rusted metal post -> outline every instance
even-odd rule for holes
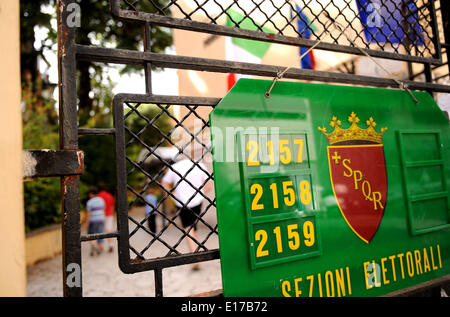
[[[72,24],[74,11],[80,8],[75,0],[58,0],[57,5],[58,31],[58,63],[59,85],[59,118],[60,150],[78,150],[78,141],[76,83],[76,70],[75,25]],[[63,272],[63,295],[66,297],[82,297],[81,255],[80,220],[79,176],[61,176],[61,201],[62,223],[62,250]]]

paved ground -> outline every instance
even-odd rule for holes
[[[88,242],[84,242],[82,246],[83,284],[83,296],[112,297],[116,296],[133,297],[153,297],[155,293],[153,271],[144,272],[128,275],[121,272],[118,266],[117,247],[113,253],[104,253],[99,256],[92,257],[89,255],[90,247]],[[177,296],[186,296],[222,289],[220,266],[220,260],[201,262],[199,271],[191,271],[191,265],[184,265],[163,270],[163,290],[164,296],[172,297]],[[61,255],[52,259],[40,262],[33,266],[28,268],[27,285],[27,296],[62,296],[62,280]],[[139,250],[148,243],[149,236],[143,232],[138,232],[129,242]],[[165,241],[177,241],[181,233],[176,228],[170,227],[163,237]],[[154,257],[164,255],[168,250],[160,243],[156,243],[149,250]],[[204,217],[205,221],[214,226],[215,222],[215,210],[210,210]],[[217,236],[212,236],[207,243],[208,249],[214,249],[218,247]],[[204,226],[199,226],[199,238],[205,237],[208,231]],[[181,253],[186,253],[186,244],[184,240],[177,249]],[[143,216],[143,211],[138,209],[132,216],[138,219]],[[446,292],[442,291],[442,296],[447,296]]]
[[[93,257],[89,256],[90,247],[88,242],[82,242],[83,296],[132,296],[155,296],[153,271],[137,273],[128,275],[121,272],[118,266],[117,248],[111,253],[105,253]],[[215,290],[222,288],[219,259],[200,263],[200,270],[192,271],[192,265],[184,265],[163,270],[163,288],[164,296],[187,296]],[[35,264],[27,269],[27,296],[62,296],[62,271],[61,256]],[[148,235],[142,233],[133,238],[132,244],[143,245],[148,241]],[[176,240],[180,232],[175,228],[168,228],[165,239]],[[163,254],[168,251],[160,244],[155,244],[152,248],[152,254]],[[215,211],[211,211],[205,215],[208,222],[214,224]],[[216,236],[207,243],[209,249],[216,248],[218,244]],[[202,225],[199,229],[199,237],[207,235],[207,230]],[[186,244],[184,240],[177,249],[181,252],[186,252]],[[141,210],[136,211],[142,215]]]

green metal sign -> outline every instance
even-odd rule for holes
[[[448,120],[430,96],[424,92],[412,92],[418,101],[417,106],[409,94],[401,90],[284,82],[278,82],[267,99],[264,94],[271,85],[271,81],[241,79],[210,114],[214,174],[224,296],[275,296],[279,297],[338,296],[380,296],[450,274],[450,129]]]

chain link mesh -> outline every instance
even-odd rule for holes
[[[146,12],[155,12],[159,15],[210,24],[225,25],[233,29],[246,29],[250,28],[259,32],[272,33],[285,36],[315,40],[319,39],[323,42],[340,46],[357,46],[364,49],[385,51],[401,54],[427,58],[435,57],[439,52],[436,46],[438,33],[434,28],[434,22],[433,1],[429,0],[341,0],[337,1],[325,0],[251,0],[247,1],[225,0],[168,0],[164,1],[144,0],[122,0],[121,4],[123,9]],[[343,26],[343,31],[331,30],[326,27],[331,18]],[[347,34],[352,43],[344,36],[343,32]]]
[[[195,245],[195,250],[189,250],[196,253],[218,248],[217,237],[217,223],[215,217],[215,197],[211,198],[205,191],[207,184],[213,181],[212,168],[205,163],[211,161],[211,153],[209,141],[209,122],[198,114],[198,105],[189,105],[179,106],[180,118],[173,113],[174,106],[170,104],[147,104],[126,102],[124,106],[124,113],[127,170],[129,241],[130,255],[137,260],[143,260],[180,255],[188,253],[186,240],[191,239]],[[184,227],[180,217],[190,203],[198,194],[203,199],[200,212],[191,214],[194,218],[188,226]],[[170,189],[162,183],[162,178],[170,170],[179,178]],[[191,188],[192,195],[183,200],[175,193],[182,182]],[[204,174],[205,180],[198,187],[189,175],[195,169]],[[188,160],[191,165],[187,171],[180,172],[173,164],[181,160]],[[154,212],[157,220],[156,231],[152,231],[148,223],[149,219]],[[156,205],[145,196],[150,188],[158,198]],[[150,213],[144,214],[144,208],[147,204]],[[212,110],[214,106],[202,107]],[[196,129],[191,130],[193,122]]]

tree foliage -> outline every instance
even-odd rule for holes
[[[32,85],[35,89],[34,94],[31,90],[30,85],[23,83],[22,95],[23,149],[57,149],[59,140],[57,121],[57,114],[55,110],[55,101],[42,93],[43,87],[42,79],[38,78]],[[36,180],[24,182],[24,196],[25,221],[26,232],[43,226],[59,222],[60,216],[60,186],[58,178],[44,178]]]
[[[56,29],[52,28],[56,19],[56,11],[52,14],[42,10],[43,6],[56,6],[56,0],[20,0],[21,58],[23,130],[23,148],[28,149],[58,148],[58,115],[55,106],[56,102],[51,95],[56,85],[49,83],[47,74],[41,74],[38,65],[39,58],[45,61],[44,51],[51,50],[56,54]],[[80,0],[81,24],[76,30],[76,40],[78,44],[137,50],[143,50],[143,30],[142,25],[121,22],[113,19],[109,10],[108,0]],[[104,66],[87,61],[78,62],[77,83],[79,126],[84,128],[97,127],[112,128],[112,90],[115,84],[104,70]],[[26,229],[30,230],[60,221],[60,192],[59,178],[46,178],[24,183],[24,191],[26,222]],[[84,136],[79,139],[79,148],[85,152],[85,171],[80,180],[82,199],[86,189],[102,180],[113,190],[115,184],[114,145],[112,136]],[[151,43],[153,52],[162,52],[172,44],[172,37],[168,29],[151,26]],[[44,28],[47,32],[47,38],[40,43],[36,42],[36,28]],[[140,6],[148,12],[155,12],[149,1],[141,1]],[[123,67],[120,72],[135,71],[137,68]],[[167,0],[154,1],[160,5],[166,3]]]
[[[127,132],[125,135],[126,151],[128,158],[134,162],[140,164],[140,168],[149,174],[153,175],[162,167],[152,166],[148,163],[149,153],[156,147],[170,146],[166,137],[172,128],[170,117],[168,113],[171,113],[171,108],[165,109],[167,112],[163,111],[159,106],[152,104],[141,104],[137,108],[135,104],[136,110],[126,114],[127,118],[126,120]],[[147,179],[133,164],[127,161],[127,171],[135,169],[136,173],[131,173],[128,177],[128,182],[132,187],[137,188],[143,187]]]
[[[93,45],[123,49],[138,50],[142,50],[143,46],[143,36],[144,32],[142,24],[126,23],[112,19],[109,10],[109,4],[107,0],[101,0],[97,1],[80,1],[81,21],[80,26],[76,30],[76,42],[83,45]],[[96,105],[96,96],[89,93],[92,91],[92,78],[97,77],[97,81],[101,82],[103,78],[102,65],[96,64],[89,61],[78,61],[79,79],[79,89],[78,94],[80,102],[79,119],[80,125],[84,125],[92,114],[92,110],[98,113],[98,101]],[[171,34],[167,29],[153,26],[151,28],[151,51],[159,53],[164,52],[166,48],[172,44],[172,38]],[[156,11],[153,5],[148,1],[139,2],[140,9],[153,13]],[[164,5],[168,0],[158,0],[158,5]],[[121,71],[131,71],[130,67],[124,67]]]
[[[51,26],[52,15],[44,12],[41,9],[43,5],[55,5],[55,0],[20,0],[20,30],[21,52],[21,72],[22,82],[27,81],[30,83],[35,83],[41,75],[38,68],[38,56],[45,58],[43,53],[45,49],[51,49],[51,44],[56,42],[56,30],[53,30]],[[37,27],[42,27],[48,29],[48,38],[49,42],[40,43],[40,47],[36,48],[35,45],[36,38],[35,29]]]

